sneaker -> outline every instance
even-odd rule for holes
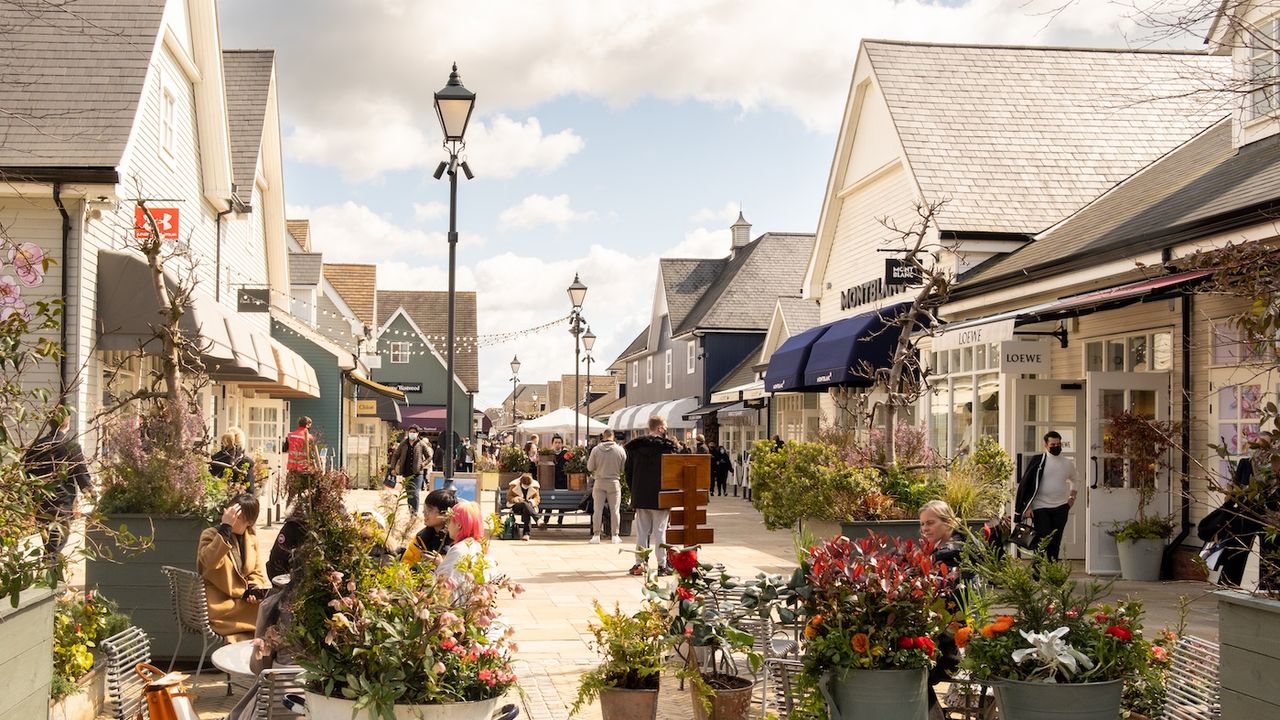
[[[589,544],[600,544],[601,540],[599,535],[592,535],[589,541]]]
[[[671,568],[666,566],[658,567],[657,576],[661,577],[666,576],[670,576],[673,572]]]
[[[530,541],[530,536],[527,532],[522,534],[521,540],[524,541]]]
[[[641,576],[645,574],[646,568],[645,564],[637,563],[631,567],[628,573],[633,576]]]
[[[621,543],[621,537],[617,535],[613,535],[612,538],[612,544],[616,545]]]

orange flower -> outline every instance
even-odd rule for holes
[[[972,628],[966,626],[958,629],[955,634],[954,639],[957,647],[964,648],[967,644],[972,633]]]
[[[816,628],[811,624],[805,627],[803,631],[804,637],[807,639],[812,639],[816,634]]]
[[[986,638],[993,638],[998,632],[995,624],[988,624],[981,627],[980,634]]]
[[[870,644],[868,635],[864,633],[856,633],[851,640],[851,646],[856,653],[867,653]]]
[[[1009,630],[1015,623],[1015,617],[1010,615],[999,615],[994,623],[997,628],[998,632],[1004,632]]]

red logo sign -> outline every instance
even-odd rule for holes
[[[135,238],[142,240],[149,239],[151,228],[146,216],[148,210],[154,219],[156,228],[162,240],[175,241],[179,239],[179,208],[151,208],[135,207]]]

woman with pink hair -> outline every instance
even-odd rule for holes
[[[488,576],[489,562],[485,557],[486,549],[484,542],[485,527],[479,504],[472,501],[460,501],[450,511],[446,528],[453,543],[435,571],[438,578],[452,578],[459,586],[469,578],[474,577],[475,569],[480,568]]]

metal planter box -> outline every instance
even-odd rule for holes
[[[45,588],[31,588],[21,592],[19,607],[13,608],[7,598],[0,602],[0,718],[48,718],[49,694],[52,675],[54,620],[56,597],[52,590]]]
[[[1221,705],[1222,719],[1280,717],[1280,685],[1275,681],[1280,674],[1280,601],[1248,595],[1239,591],[1217,591],[1219,615]]]

